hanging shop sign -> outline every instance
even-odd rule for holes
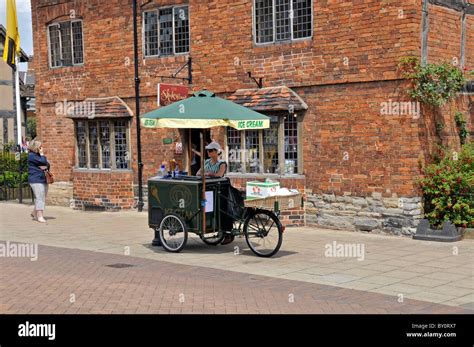
[[[187,98],[189,89],[188,87],[183,85],[179,85],[165,84],[159,83],[158,85],[157,96],[158,94],[157,100],[158,106],[165,106],[186,98]]]

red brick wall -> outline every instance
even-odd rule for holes
[[[314,1],[313,40],[254,47],[252,35],[251,0],[201,1],[190,0],[191,28],[191,53],[193,60],[194,89],[207,88],[227,95],[239,88],[252,88],[256,85],[246,75],[247,70],[264,78],[264,86],[285,84],[295,89],[309,105],[304,122],[304,160],[306,180],[304,185],[315,193],[352,191],[354,195],[367,195],[373,192],[415,196],[413,178],[419,175],[417,161],[423,151],[422,140],[425,125],[406,116],[380,116],[380,102],[409,101],[402,93],[407,88],[396,82],[378,82],[397,78],[396,66],[401,56],[419,55],[421,12],[421,2],[417,0],[404,1],[402,6],[398,1],[365,0],[355,1]],[[133,35],[131,0],[89,1],[62,2],[55,6],[42,6],[52,1],[32,0],[38,122],[39,131],[59,180],[72,180],[80,186],[81,182],[71,170],[74,163],[73,121],[54,115],[54,102],[65,100],[81,100],[87,97],[120,96],[135,112],[133,81]],[[49,69],[46,36],[46,23],[62,15],[69,14],[71,9],[83,18],[85,66]],[[186,56],[144,59],[140,55],[141,93],[141,113],[156,109],[156,84],[162,81],[157,75],[169,75],[186,61]],[[170,137],[171,131],[142,129],[144,180],[155,174],[163,158],[180,157],[174,155],[173,145],[162,145],[163,138]],[[131,128],[132,168],[137,171],[135,119]],[[454,48],[430,37],[430,54]],[[180,0],[153,1],[162,5],[184,3]],[[77,196],[96,196],[85,192],[85,186],[77,190]],[[108,182],[119,173],[98,177]],[[437,12],[432,15],[435,22],[444,19]],[[176,140],[183,141],[176,130]],[[346,151],[349,160],[342,160]],[[450,18],[449,30],[454,25]]]
[[[76,207],[81,207],[85,205],[99,206],[103,206],[111,210],[122,208],[132,208],[134,203],[134,196],[132,183],[133,179],[133,175],[132,171],[112,172],[100,172],[100,173],[77,170],[73,174],[73,196]]]
[[[432,63],[444,61],[447,61],[453,64],[460,63],[462,22],[462,13],[440,6],[429,5],[429,16],[428,52],[428,62]],[[466,21],[465,57],[465,70],[469,71],[474,69],[474,16],[468,15]]]
[[[422,122],[423,116],[418,119],[409,115],[381,115],[381,103],[410,101],[406,94],[406,85],[402,83],[386,82],[326,86],[298,89],[297,91],[306,101],[309,107],[304,119],[304,153],[306,184],[315,193],[335,193],[339,196],[348,191],[357,196],[368,196],[374,191],[388,197],[395,193],[401,196],[417,196],[413,180],[420,174],[417,163],[419,154],[423,151],[420,141],[420,135],[426,131]]]
[[[467,34],[466,38],[465,63],[465,67],[470,71],[474,71],[474,16],[468,16],[467,19],[466,32]],[[474,79],[474,76],[471,76],[471,79]]]
[[[418,160],[426,154],[424,150],[428,145],[426,138],[432,141],[434,125],[426,122],[427,112],[418,115],[382,115],[381,104],[391,102],[406,102],[410,100],[406,94],[407,84],[387,81],[380,82],[308,87],[293,89],[309,104],[303,120],[303,155],[305,179],[279,179],[282,186],[311,191],[315,193],[335,193],[341,195],[345,192],[351,192],[356,196],[369,196],[374,192],[380,193],[385,197],[390,197],[394,194],[409,197],[418,195],[414,181],[420,176]],[[263,178],[257,176],[248,178],[232,178],[233,185],[245,187],[245,181]],[[457,133],[450,133],[452,139],[456,139]]]
[[[51,169],[55,176],[56,181],[72,181],[72,168],[75,164],[75,152],[74,125],[72,120],[61,115],[56,115],[54,104],[43,104],[35,107],[37,108],[37,132],[38,136],[43,142],[44,151],[51,165]]]
[[[415,1],[406,1],[402,7],[395,1],[370,0],[347,2],[321,0],[314,2],[314,39],[291,43],[254,47],[252,39],[252,2],[247,0],[216,0],[204,2],[190,1],[191,31],[191,50],[194,72],[194,89],[208,88],[217,92],[231,91],[245,87],[254,87],[255,83],[247,77],[246,72],[251,71],[256,75],[264,77],[264,84],[268,86],[282,84],[293,86],[367,80],[379,80],[397,78],[395,68],[400,56],[417,54],[419,50],[419,29],[420,15],[419,4]],[[63,98],[72,99],[117,95],[124,98],[133,96],[133,36],[131,0],[100,1],[96,0],[68,2],[54,6],[39,6],[52,1],[32,0],[35,60],[37,77],[38,102],[53,102]],[[72,9],[78,17],[83,17],[84,45],[85,51],[83,67],[48,69],[46,23],[63,15],[68,15]],[[156,96],[156,84],[162,80],[157,75],[168,75],[185,62],[186,56],[140,59],[143,96]],[[180,4],[182,0],[153,1],[160,5]],[[237,17],[239,25],[236,31],[235,21]]]
[[[431,63],[445,61],[451,62],[454,64],[460,61],[461,33],[461,13],[444,7],[431,5],[428,7],[429,17],[428,50],[428,61]]]

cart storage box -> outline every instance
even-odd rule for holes
[[[252,182],[247,182],[246,187],[246,193],[247,199],[254,198],[264,198],[275,194],[280,187],[279,182],[268,182],[250,181]]]
[[[190,230],[199,230],[202,224],[201,213],[199,213],[202,194],[202,179],[190,176],[184,176],[180,178],[166,179],[154,177],[148,180],[149,226],[154,228],[159,226],[165,214],[175,213],[184,218]],[[220,217],[220,213],[213,213],[218,210],[222,204],[220,197],[228,194],[230,182],[227,178],[206,178],[206,231],[218,230],[221,222]]]

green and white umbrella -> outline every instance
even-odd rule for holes
[[[237,104],[231,101],[215,96],[215,94],[209,91],[204,90],[195,93],[190,97],[172,104],[144,114],[141,118],[141,123],[144,127],[153,128],[207,128],[219,126],[229,126],[238,130],[269,128],[269,117]]]

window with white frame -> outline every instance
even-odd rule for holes
[[[48,46],[50,62],[50,67],[58,67],[79,65],[83,64],[83,40],[82,21],[78,20],[68,21],[50,24],[48,27]]]
[[[79,120],[75,122],[76,140],[76,165],[78,168],[99,169],[130,169],[129,130],[129,120],[125,119],[116,119],[112,120],[106,119],[100,120]]]
[[[255,42],[258,44],[269,43],[292,40],[308,38],[312,37],[312,0],[254,0],[254,24]]]
[[[230,173],[278,174],[283,175],[300,174],[302,170],[301,149],[300,143],[301,141],[300,120],[296,114],[280,114],[270,116],[270,125],[269,129],[239,131],[229,127],[227,129],[227,160]]]
[[[189,53],[189,39],[190,35],[189,20],[189,13],[188,6],[177,6],[173,7],[167,7],[143,12],[143,26],[144,54],[146,57],[155,56],[167,56],[185,53]]]

